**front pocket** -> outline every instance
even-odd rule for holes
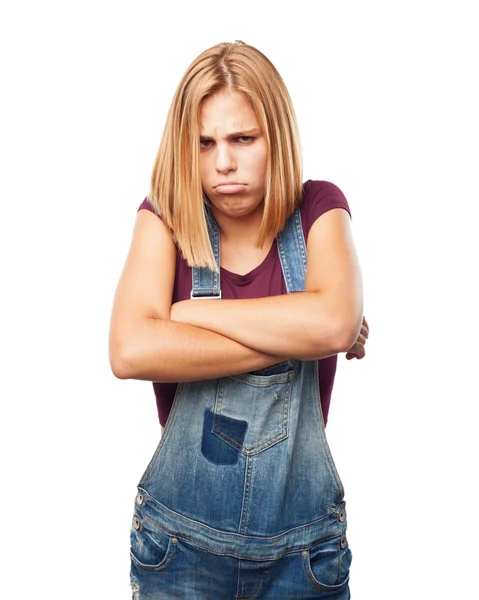
[[[243,454],[250,455],[259,453],[287,438],[288,432],[290,400],[292,381],[294,377],[294,370],[270,375],[245,374],[221,379],[219,383],[211,432],[224,442]]]
[[[338,590],[346,587],[349,581],[349,574],[352,557],[344,532],[340,536],[316,544],[307,551],[302,552],[304,574],[309,581],[316,589],[325,590]]]
[[[147,519],[142,518],[135,514],[132,525],[130,535],[130,544],[131,542],[130,554],[132,562],[137,566],[148,571],[160,571],[166,568],[171,561],[175,552],[177,544],[177,539],[157,528],[152,529]]]

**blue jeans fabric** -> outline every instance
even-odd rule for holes
[[[259,371],[218,379],[180,384],[160,443],[139,484],[131,532],[131,581],[134,600],[159,599],[289,600],[311,598],[342,600],[350,598],[348,579],[352,555],[346,537],[347,522],[343,488],[326,440],[318,387],[317,361],[290,360]],[[306,254],[299,214],[297,210],[277,241],[288,293],[304,289]],[[198,286],[216,293],[220,282],[203,269],[198,275],[194,268],[192,296],[201,296]],[[213,250],[219,265],[219,234],[210,232]],[[214,219],[209,227],[215,229]]]

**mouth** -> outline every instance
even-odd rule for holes
[[[246,189],[246,184],[239,183],[233,182],[225,182],[219,184],[214,188],[217,193],[224,194],[236,194],[241,192]]]

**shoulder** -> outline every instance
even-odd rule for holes
[[[349,204],[343,192],[338,186],[331,182],[318,180],[307,180],[303,185],[303,193],[301,205],[301,209],[306,208],[324,212],[332,208],[340,207],[345,208],[351,216]]]
[[[306,238],[314,222],[322,215],[331,209],[342,208],[347,211],[351,218],[351,211],[348,201],[340,188],[332,182],[317,180],[307,180],[303,185],[303,194],[300,206],[300,209],[304,232]]]

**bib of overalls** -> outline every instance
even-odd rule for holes
[[[317,361],[289,360],[264,369],[228,377],[179,384],[166,427],[156,451],[139,484],[139,496],[144,511],[151,511],[149,519],[161,522],[161,527],[171,535],[182,535],[219,553],[254,560],[272,560],[324,536],[337,535],[344,520],[343,488],[327,444],[319,394]],[[288,294],[304,291],[307,262],[306,248],[299,210],[297,208],[276,240]],[[192,297],[221,302],[220,273],[204,268],[192,268]],[[214,217],[208,213],[208,228],[215,261],[220,265],[220,232]]]

